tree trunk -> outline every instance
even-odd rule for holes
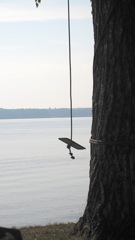
[[[77,224],[79,231],[83,234],[87,234],[87,238],[91,240],[135,240],[135,0],[92,0],[95,47],[95,52],[93,68],[94,85],[93,90],[93,118],[91,144],[90,179],[90,184],[86,209],[83,216]]]

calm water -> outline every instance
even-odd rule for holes
[[[58,140],[59,137],[70,137],[70,124],[69,119],[50,119],[0,120],[0,226],[10,227],[15,226],[17,227],[29,225],[42,225],[50,223],[76,221],[82,216],[86,204],[89,182],[89,142],[90,134],[91,118],[75,118],[73,121],[74,128],[73,133],[73,139],[86,148],[86,150],[72,150],[75,156],[75,160],[72,160],[69,155],[65,144]]]

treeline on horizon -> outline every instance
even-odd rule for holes
[[[0,108],[0,119],[13,119],[38,118],[69,118],[70,116],[70,109],[68,108],[58,108],[50,109],[52,108],[44,109],[6,109]],[[90,117],[92,116],[92,112],[91,108],[73,108],[72,114],[73,112],[73,117]]]

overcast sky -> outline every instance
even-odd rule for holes
[[[0,84],[0,108],[54,108],[69,107],[69,77],[68,54],[68,42],[67,19],[67,0],[43,0],[38,9],[35,6],[35,0],[1,0],[0,3]],[[91,10],[90,0],[70,0],[71,18],[71,35],[72,57],[73,96],[73,107],[90,107],[92,99],[92,72],[93,50],[93,32]]]

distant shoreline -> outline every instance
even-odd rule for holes
[[[70,116],[70,109],[68,108],[57,108],[51,109],[53,108],[43,109],[31,109],[33,108],[27,109],[8,109],[0,108],[0,119],[23,119],[40,118],[69,118]],[[91,117],[92,115],[92,109],[90,108],[73,108],[73,117]]]

